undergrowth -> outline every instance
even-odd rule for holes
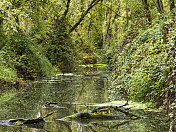
[[[112,90],[113,95],[117,95],[121,94],[125,95],[129,99],[133,99],[131,100],[146,102],[151,101],[159,105],[167,104],[171,104],[174,100],[175,94],[175,76],[176,70],[175,63],[176,65],[175,52],[176,45],[175,42],[175,24],[171,26],[167,24],[168,29],[167,38],[164,38],[163,27],[167,25],[165,23],[161,23],[147,29],[140,30],[138,35],[129,43],[122,47],[123,39],[121,42],[115,44],[113,55],[114,54],[113,60],[115,61],[113,77]]]

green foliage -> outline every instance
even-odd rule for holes
[[[14,69],[17,73],[18,77],[26,79],[33,79],[36,77],[40,76],[44,76],[51,75],[51,74],[53,70],[52,66],[50,63],[42,53],[39,49],[41,47],[34,47],[34,45],[27,36],[26,36],[22,34],[18,33],[9,37],[8,39],[4,40],[4,47],[1,49],[3,53],[3,59],[7,61],[4,62],[7,63],[8,67],[10,67]]]
[[[0,51],[3,53],[1,58],[4,60],[5,66],[3,64],[1,71],[1,78],[13,78],[18,77],[26,79],[34,79],[37,77],[47,76],[52,75],[55,66],[59,65],[61,70],[64,67],[69,65],[70,70],[74,63],[75,59],[74,47],[72,43],[70,38],[67,33],[67,28],[68,24],[64,23],[60,25],[56,22],[57,20],[57,15],[62,14],[64,10],[56,9],[56,6],[61,7],[62,2],[50,1],[43,1],[39,0],[35,1],[13,0],[7,1],[1,1],[0,4],[2,11],[0,9],[0,19],[1,17],[0,30],[1,35],[0,38]],[[13,75],[6,75],[10,73]],[[4,72],[8,70],[10,72]]]
[[[112,92],[120,91],[132,99],[140,101],[159,101],[162,105],[164,98],[169,100],[174,97],[175,89],[175,29],[175,22],[170,22],[170,19],[174,19],[173,15],[169,15],[170,11],[164,11],[159,13],[156,4],[152,1],[147,1],[148,5],[148,17],[150,16],[152,21],[149,23],[145,22],[148,18],[142,0],[119,0],[115,1],[107,0],[79,0],[75,1],[55,0],[5,0],[0,0],[0,59],[3,63],[0,64],[0,79],[13,79],[17,77],[28,79],[34,79],[37,77],[48,76],[53,73],[53,67],[58,67],[63,72],[70,72],[77,65],[84,63],[96,64],[101,58],[101,63],[104,61],[114,65],[114,79],[113,84],[115,88]],[[165,1],[163,4],[164,9],[169,6],[170,2]],[[88,10],[92,2],[97,3],[89,10]]]
[[[62,24],[57,25],[57,28],[56,26],[53,32],[52,32],[47,36],[42,44],[43,48],[45,52],[46,56],[53,65],[59,66],[60,70],[62,71],[69,70],[67,69],[72,70],[76,64],[76,57],[75,46],[73,44],[69,34],[68,35],[67,29],[67,25],[64,24],[66,23],[62,23]]]
[[[13,81],[17,76],[17,74],[13,67],[10,67],[8,66],[6,61],[3,57],[5,53],[4,51],[0,51],[0,63],[1,61],[0,66],[0,78],[1,82],[3,80],[9,81]]]
[[[175,90],[174,91],[175,85],[175,72],[174,68],[175,62],[175,51],[174,26],[169,28],[168,41],[166,44],[163,39],[162,28],[164,24],[159,24],[145,30],[139,31],[139,35],[131,42],[125,45],[122,51],[115,51],[118,52],[114,58],[116,61],[114,72],[114,76],[115,78],[114,83],[114,87],[122,93],[127,94],[128,98],[133,99],[139,101],[153,101],[153,102],[157,101],[163,104],[164,99],[168,99],[173,97]],[[115,46],[121,47],[119,44]]]

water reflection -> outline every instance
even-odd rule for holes
[[[44,115],[52,111],[56,111],[58,112],[46,118],[44,126],[40,127],[41,128],[27,126],[23,127],[17,127],[0,125],[0,131],[5,132],[41,132],[49,131],[50,132],[110,132],[108,131],[115,132],[127,132],[132,131],[137,132],[152,131],[156,132],[165,131],[169,129],[167,125],[164,125],[160,122],[149,122],[152,121],[148,119],[138,120],[107,120],[105,121],[101,120],[97,120],[86,122],[66,122],[58,120],[69,115],[71,115],[81,111],[87,108],[78,104],[70,104],[65,102],[90,103],[100,103],[109,102],[108,93],[108,78],[108,70],[95,67],[97,68],[87,68],[83,70],[73,74],[58,75],[50,78],[35,82],[32,87],[20,92],[14,97],[0,104],[0,119],[3,120],[19,118],[36,118]],[[41,107],[48,101],[53,102],[57,102],[58,107]]]

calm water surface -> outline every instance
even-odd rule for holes
[[[101,68],[95,67],[97,68],[85,68],[82,72],[78,72],[71,74],[59,75],[47,79],[43,79],[37,82],[33,82],[32,87],[28,88],[24,90],[17,90],[3,91],[3,93],[9,93],[1,95],[0,102],[0,120],[3,120],[19,118],[36,118],[44,115],[52,111],[57,111],[57,112],[45,119],[45,124],[34,126],[12,126],[0,125],[0,132],[169,132],[169,127],[162,119],[157,113],[149,113],[146,115],[146,119],[132,120],[110,120],[102,121],[104,120],[84,121],[81,122],[77,121],[68,122],[57,120],[62,118],[76,113],[87,108],[78,104],[71,104],[71,102],[84,103],[102,103],[109,102],[108,85],[108,77],[109,73],[107,67]],[[65,108],[45,108],[41,107],[48,101],[53,102],[57,102],[59,106]],[[3,98],[3,102],[1,101]]]

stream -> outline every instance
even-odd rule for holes
[[[2,90],[0,98],[0,120],[4,120],[20,118],[27,118],[31,119],[46,115],[46,114],[50,112],[55,111],[57,112],[46,118],[44,124],[31,126],[20,126],[0,125],[0,132],[169,132],[169,126],[164,119],[164,115],[160,113],[152,112],[147,112],[145,116],[146,118],[135,120],[97,120],[87,121],[89,120],[81,121],[70,121],[70,122],[59,120],[60,119],[70,115],[72,115],[83,110],[87,108],[83,103],[105,103],[110,101],[108,90],[109,81],[108,77],[110,73],[107,66],[85,67],[79,68],[83,70],[81,70],[74,73],[64,74],[59,74],[53,77],[40,79],[35,82],[31,82],[31,87],[25,89],[16,89]],[[47,101],[54,102],[58,102],[57,107],[42,107]],[[142,111],[141,114],[145,114]]]

